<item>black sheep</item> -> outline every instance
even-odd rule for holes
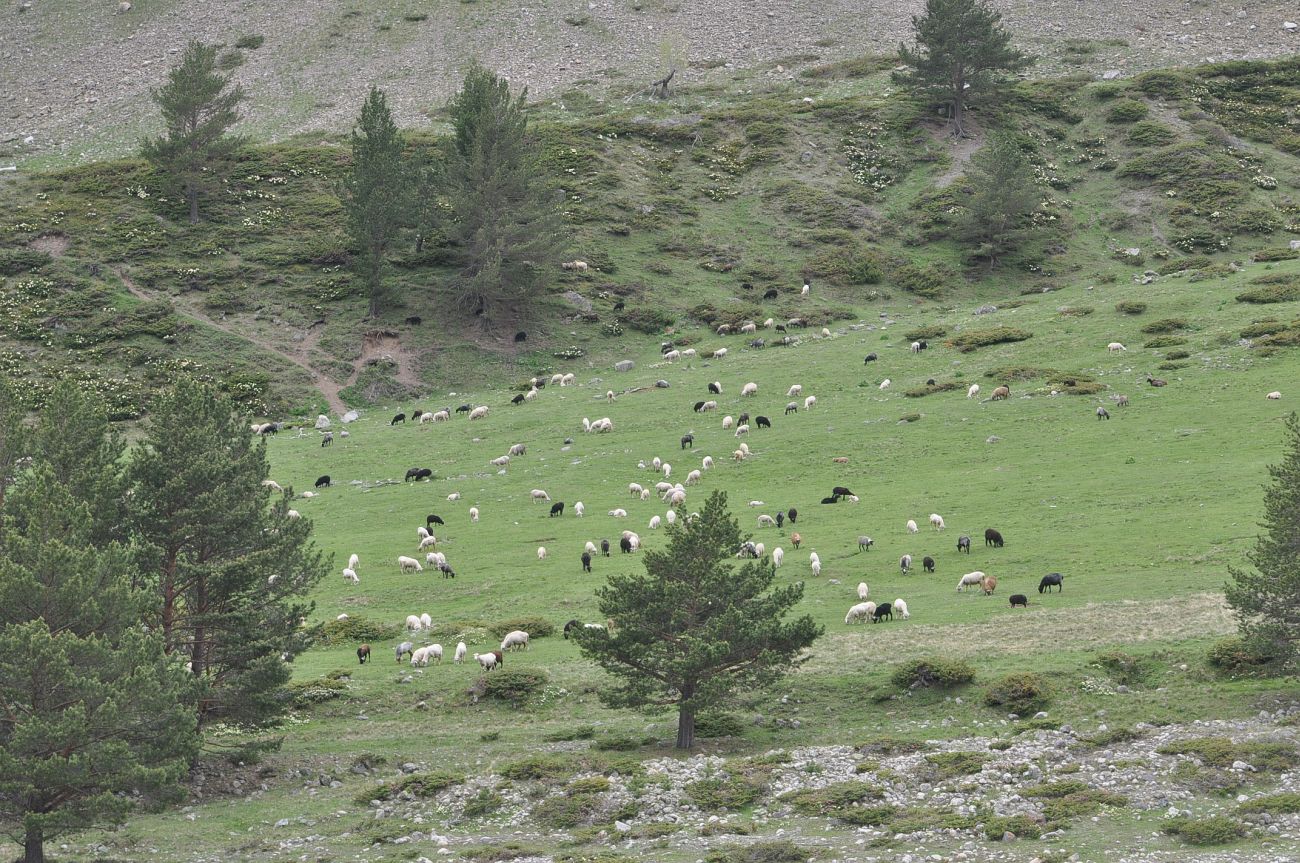
[[[360,664],[364,664],[370,659],[371,647],[367,644],[362,644],[357,649],[356,653]]]
[[[399,413],[394,416],[390,422],[390,426],[393,426],[399,423],[405,423],[407,417],[405,413]]]
[[[626,537],[620,538],[620,548],[622,553],[632,553],[632,544],[630,539]]]
[[[524,331],[518,331],[513,338],[516,343],[521,343],[527,341],[527,333]]]
[[[838,496],[828,496],[830,497],[825,497],[819,502],[822,504],[836,504],[840,501]]]
[[[748,412],[744,412],[739,415],[737,421],[737,425],[740,425],[748,423],[750,419]]]
[[[833,488],[832,495],[843,497],[853,496],[853,493],[845,487],[839,486]]]
[[[765,416],[760,415],[755,418],[757,428],[770,428],[771,424],[770,419]]]
[[[426,519],[426,527],[436,524],[439,525],[445,525],[445,522],[437,514],[429,514]]]
[[[591,561],[591,556],[589,552],[584,552],[581,556],[581,560],[584,572],[592,572]]]
[[[421,478],[421,474],[424,469],[414,467],[408,469],[405,474],[404,481],[409,481]]]
[[[990,528],[985,531],[984,535],[987,546],[993,546],[999,548],[1004,547],[1004,541],[1000,532],[995,529]]]
[[[438,567],[444,578],[455,578],[456,574],[450,565],[442,562]]]
[[[769,289],[764,293],[763,298],[766,300],[773,300],[778,298],[779,294],[778,289],[772,288],[774,289]]]
[[[929,378],[926,382],[927,387],[928,386],[935,386],[937,381],[933,378]]]
[[[923,559],[923,568],[926,573],[935,573],[935,560],[929,556],[925,556]]]
[[[1010,596],[1010,605],[1012,608],[1019,607],[1027,607],[1028,603],[1028,600],[1026,596],[1021,594],[1015,594]]]
[[[721,389],[719,383],[712,382],[708,384],[707,390],[711,394],[721,394]]]
[[[971,538],[967,535],[963,535],[959,537],[957,544],[957,551],[969,554],[971,549]]]
[[[333,432],[328,432],[324,434],[322,440],[321,447],[327,447],[331,445],[333,441]]]
[[[864,364],[872,362],[878,360],[877,354],[873,352],[865,356]]]
[[[578,619],[572,619],[567,622],[563,628],[563,636],[565,640],[569,639],[571,631],[581,628],[583,625]]]
[[[1060,593],[1063,589],[1063,575],[1059,573],[1051,573],[1041,579],[1037,590],[1041,594],[1045,592],[1051,592],[1051,587],[1056,586]]]
[[[682,449],[691,448],[693,449],[693,445],[694,439],[693,434],[687,434],[682,436],[680,440]]]
[[[560,501],[553,504],[550,509],[549,517],[562,516],[565,506],[564,502]]]
[[[887,602],[877,605],[873,615],[873,622],[877,623],[887,618],[892,621],[893,620],[892,603]]]
[[[472,406],[468,404],[463,404],[455,409],[455,413],[467,413],[472,410]]]
[[[525,400],[525,396],[522,394],[517,394],[511,399],[511,403],[515,405],[522,404]]]
[[[420,316],[416,316],[409,316],[404,320],[405,324],[413,326],[417,326],[422,323],[422,319]]]
[[[785,513],[778,510],[775,520],[778,528],[782,527],[785,520]]]
[[[928,349],[928,344],[926,340],[918,340],[918,350],[923,351]]]
[[[610,554],[610,542],[606,539],[602,539],[601,544],[601,550],[604,556],[609,558]]]
[[[328,475],[323,475],[316,480],[314,488],[327,487],[331,485],[331,477]]]
[[[794,508],[789,508],[786,514],[789,521],[794,525],[797,521],[798,511]]]
[[[776,324],[774,328],[776,332],[784,333],[788,331],[784,324]]]
[[[704,401],[697,401],[693,407],[693,411],[697,413],[701,412],[703,407],[707,403]]]

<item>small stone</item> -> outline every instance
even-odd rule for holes
[[[655,386],[657,388],[669,388],[670,386],[669,382],[663,379],[656,381]]]
[[[991,444],[999,442],[1002,440],[1000,436],[995,435],[991,435],[986,439],[986,443]]]
[[[1300,27],[1296,22],[1284,21],[1283,25],[1283,29],[1289,32],[1293,32],[1297,30],[1298,27]],[[129,4],[125,4],[129,9]]]
[[[630,832],[632,828],[631,825],[626,822],[619,820],[615,820],[615,829],[621,833],[626,833]]]
[[[1033,719],[1038,720],[1048,719],[1048,714],[1044,711],[1039,711],[1034,715]]]
[[[118,4],[118,11],[121,15],[131,11],[132,7],[132,4],[124,0]]]
[[[615,363],[615,370],[619,372],[626,372],[632,370],[635,366],[635,362],[631,360],[623,360]]]
[[[345,423],[345,424],[354,422],[359,419],[359,412],[355,410],[350,410],[341,417],[341,422]]]
[[[278,828],[288,827],[290,823],[289,819],[280,819],[274,824]]]
[[[1002,842],[1012,842],[1016,841],[1017,837],[1013,832],[1009,831],[1004,831],[1002,838]]]

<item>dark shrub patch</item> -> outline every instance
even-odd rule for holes
[[[658,309],[632,309],[624,312],[620,315],[620,321],[628,327],[639,332],[650,334],[659,333],[674,323],[673,315]]]
[[[708,852],[704,858],[705,863],[806,863],[812,858],[812,853],[787,840],[767,842],[718,848]]]
[[[927,396],[932,394],[963,389],[963,387],[960,383],[948,381],[931,384],[927,384],[905,391],[904,396],[911,398],[918,398]]]
[[[1160,123],[1152,121],[1142,121],[1134,124],[1129,131],[1128,139],[1131,144],[1144,147],[1151,146],[1164,146],[1173,143],[1177,138],[1177,133],[1172,129]]]
[[[969,330],[958,334],[949,339],[947,343],[961,352],[969,352],[981,347],[999,344],[1023,341],[1032,337],[1032,333],[1012,327],[1001,326],[980,330]]]
[[[752,781],[747,777],[707,778],[688,784],[685,789],[689,798],[704,811],[737,810],[753,804],[761,797],[765,789],[761,783]]]
[[[329,620],[311,629],[310,634],[314,641],[328,645],[372,643],[393,639],[401,634],[401,626],[384,623],[360,616],[353,616],[343,620]]]
[[[481,676],[475,685],[476,689],[481,686],[483,696],[520,704],[528,701],[540,694],[550,680],[546,673],[536,669],[515,669],[506,668]]]
[[[1188,329],[1190,326],[1189,322],[1183,318],[1167,318],[1150,322],[1141,328],[1141,332],[1148,334],[1163,334],[1175,332]]]
[[[1221,816],[1215,816],[1204,819],[1196,819],[1181,817],[1166,820],[1161,827],[1164,833],[1178,837],[1189,844],[1201,847],[1228,844],[1236,841],[1245,836],[1246,831],[1243,825],[1229,818]]]
[[[1145,302],[1135,301],[1121,301],[1115,305],[1116,311],[1123,314],[1136,315],[1141,314],[1146,311],[1148,307]]]
[[[922,340],[932,340],[944,337],[947,333],[947,328],[936,325],[928,325],[915,328],[904,333],[903,338],[910,342]]]
[[[1156,751],[1162,754],[1182,754],[1195,756],[1208,766],[1219,767],[1230,767],[1237,760],[1249,763],[1259,771],[1283,771],[1294,767],[1300,760],[1296,747],[1288,743],[1258,742],[1235,743],[1224,737],[1205,737],[1170,742],[1159,747]]]
[[[975,680],[975,668],[966,661],[940,657],[929,657],[909,661],[897,667],[891,675],[891,681],[898,687],[933,686],[948,688],[968,684]]]
[[[1187,340],[1179,336],[1164,335],[1166,336],[1158,336],[1145,342],[1143,348],[1157,349],[1182,345],[1186,344]]]
[[[1036,710],[1048,701],[1050,689],[1045,679],[1035,673],[1024,672],[1008,674],[990,685],[985,692],[984,701],[987,706],[1001,707],[1020,714]]]
[[[1270,672],[1280,656],[1274,651],[1248,641],[1235,635],[1215,641],[1206,657],[1210,665],[1224,672],[1235,674],[1257,674]]]
[[[502,638],[511,631],[521,630],[529,634],[530,640],[552,636],[556,630],[554,624],[544,618],[535,616],[524,616],[517,618],[503,620],[489,625],[488,630],[495,638]]]
[[[994,841],[1001,841],[1006,833],[1010,833],[1020,839],[1038,839],[1042,834],[1043,827],[1027,815],[1016,815],[1008,817],[994,817],[986,819],[984,827],[984,833],[987,838]]]
[[[1289,814],[1300,813],[1300,793],[1290,792],[1284,792],[1255,798],[1242,803],[1239,808],[1241,812],[1252,813]]]
[[[355,797],[357,804],[366,805],[373,800],[392,800],[406,791],[419,798],[428,798],[445,789],[463,782],[465,778],[463,774],[447,771],[437,771],[430,773],[410,775],[366,789]]]
[[[1145,118],[1149,112],[1148,106],[1140,101],[1129,99],[1123,99],[1113,103],[1106,112],[1106,119],[1110,122],[1118,124],[1134,123]]]
[[[1252,258],[1255,262],[1273,262],[1285,260],[1292,260],[1300,257],[1300,250],[1293,250],[1289,248],[1268,250],[1261,250],[1253,253]]]
[[[15,249],[0,251],[0,276],[10,276],[36,269],[51,262],[51,257],[48,253],[32,250]]]
[[[1288,284],[1279,284],[1263,285],[1245,291],[1236,295],[1236,301],[1244,303],[1259,304],[1270,304],[1300,300],[1300,282],[1293,282]]]

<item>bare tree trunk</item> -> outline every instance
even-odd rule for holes
[[[689,706],[684,699],[679,708],[679,721],[675,747],[679,749],[688,749],[693,748],[695,735],[695,710],[693,706]]]
[[[45,863],[43,830],[39,827],[29,825],[26,829],[24,840],[24,853],[22,863]]]

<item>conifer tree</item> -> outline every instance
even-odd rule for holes
[[[1263,528],[1254,548],[1247,556],[1251,569],[1230,568],[1232,579],[1226,587],[1227,599],[1237,616],[1242,634],[1257,654],[1277,656],[1288,666],[1295,667],[1300,651],[1300,420],[1294,412],[1287,420],[1283,462],[1268,469],[1273,483],[1265,490]]]
[[[899,45],[899,58],[911,70],[896,76],[895,80],[920,92],[936,96],[947,106],[949,119],[954,136],[965,135],[964,117],[966,99],[984,94],[997,87],[999,74],[1018,71],[1029,66],[1033,59],[1011,46],[1011,33],[1000,25],[1001,15],[990,9],[983,0],[927,0],[924,15],[911,17],[916,43],[915,47]]]
[[[130,521],[136,538],[145,546],[146,576],[153,597],[146,619],[162,634],[167,652],[185,655],[195,675],[207,685],[198,711],[202,721],[220,720],[250,728],[266,727],[284,713],[281,689],[290,676],[281,656],[301,650],[297,624],[313,607],[303,598],[324,574],[328,564],[310,540],[310,520],[287,518],[292,489],[271,497],[261,484],[269,472],[264,440],[255,440],[228,400],[206,385],[184,381],[155,401],[144,440],[134,455],[128,472]]]
[[[186,202],[191,223],[199,222],[199,197],[210,185],[213,168],[240,144],[240,140],[226,133],[240,119],[237,108],[245,93],[239,85],[231,86],[232,77],[217,72],[217,47],[192,40],[186,46],[179,64],[169,72],[167,83],[151,95],[161,111],[165,129],[164,136],[145,140],[141,154],[167,175],[180,189]]]
[[[27,441],[28,433],[23,424],[25,412],[8,380],[0,376],[0,507],[3,507],[8,488],[16,479],[19,464],[27,452]],[[0,525],[0,533],[4,529]]]
[[[1039,206],[1041,195],[1034,182],[1031,164],[1015,141],[1005,136],[994,136],[971,158],[971,169],[967,174],[973,193],[966,203],[966,210],[957,226],[958,237],[970,247],[972,256],[996,264],[1001,256],[1020,245],[1033,230],[1032,212]]]
[[[667,527],[668,547],[663,551],[645,551],[644,572],[615,575],[597,593],[601,613],[617,622],[615,634],[596,629],[576,631],[581,651],[617,678],[617,686],[601,689],[600,698],[611,706],[655,709],[670,705],[678,708],[677,748],[691,748],[694,743],[695,718],[701,710],[725,704],[737,691],[770,685],[799,663],[799,654],[825,631],[806,615],[786,623],[785,617],[803,596],[802,583],[774,588],[775,568],[769,559],[751,560],[738,567],[734,556],[743,542],[738,523],[727,511],[725,493],[714,491],[696,517]]]

